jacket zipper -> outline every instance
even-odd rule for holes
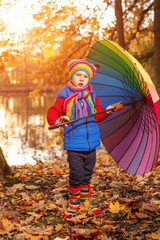
[[[89,152],[90,151],[90,147],[89,138],[88,134],[89,136],[88,132],[87,121],[87,117],[86,119],[86,124],[87,136],[87,140],[89,148]]]
[[[87,140],[89,148],[89,152],[90,150],[90,145],[89,140],[89,136],[87,124],[87,117],[86,119],[86,124],[87,136]],[[83,110],[83,102],[81,100],[82,108]]]

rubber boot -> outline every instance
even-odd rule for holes
[[[81,186],[77,188],[73,188],[69,186],[69,206],[67,210],[64,215],[65,218],[69,217],[71,215],[75,215],[79,207],[80,203],[80,196]]]
[[[87,200],[91,201],[91,189],[90,184],[86,184],[88,185],[81,185],[81,191],[80,198],[80,202],[85,202]],[[90,207],[93,213],[96,215],[100,213],[100,210],[97,208],[91,205],[90,206]]]

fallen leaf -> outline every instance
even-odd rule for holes
[[[23,236],[24,234],[26,238],[27,236],[27,239],[34,240],[38,240],[45,239],[41,237],[44,237],[42,235],[34,236],[33,235],[26,232],[23,232]]]
[[[106,237],[108,236],[104,233],[105,234],[99,235],[97,239],[104,240],[112,240],[112,238],[110,237]]]
[[[17,190],[22,190],[24,188],[24,184],[15,184],[11,187],[8,187],[6,193],[6,195],[14,195],[15,194]]]
[[[95,218],[94,218],[90,221],[93,223],[97,225],[98,226],[102,225],[101,224],[101,221],[99,221]]]
[[[156,205],[143,203],[141,209],[142,207],[143,212],[145,210],[152,212],[157,213],[158,209],[158,207]]]
[[[75,231],[77,235],[75,236],[80,236],[85,237],[90,236],[90,229],[86,229],[74,228],[73,230]]]
[[[20,200],[19,202],[18,200],[18,204],[21,206],[29,206],[33,205],[34,201],[32,201],[28,196],[28,198]]]
[[[53,203],[52,203],[48,206],[47,206],[46,210],[53,210],[57,209],[57,205],[56,205]]]
[[[113,181],[110,183],[110,187],[113,188],[117,188],[123,185],[123,182],[119,181]]]
[[[6,234],[13,230],[14,228],[14,224],[10,221],[4,218],[3,217],[0,221],[0,234]]]
[[[134,224],[138,222],[138,219],[133,219],[125,221],[129,224]]]
[[[27,227],[22,227],[24,233],[30,234],[36,237],[37,236],[41,236],[42,239],[42,236],[48,236],[52,233],[53,229],[53,227],[51,226],[47,228],[45,226],[39,227],[35,228],[37,227],[32,227],[28,225]]]
[[[57,224],[55,227],[55,231],[57,232],[60,231],[63,226],[61,224]]]
[[[153,233],[150,235],[146,235],[146,239],[149,240],[160,240],[160,232],[156,232],[158,233]]]
[[[40,187],[33,185],[28,185],[27,184],[26,189],[31,190],[38,189]]]
[[[54,175],[57,175],[62,173],[63,171],[63,169],[53,169],[52,172]]]
[[[24,221],[21,221],[22,226],[27,225],[34,221],[35,216],[34,218],[34,216],[29,216],[31,217],[27,217]]]
[[[6,195],[0,192],[0,198],[4,198],[5,196]]]
[[[110,203],[109,206],[110,209],[108,210],[113,213],[117,213],[125,209],[125,206],[124,205],[120,205],[119,202],[114,203],[116,204]]]
[[[135,212],[136,216],[141,219],[145,218],[149,218],[149,216],[148,215],[143,213]]]
[[[27,176],[27,174],[19,172],[20,173],[17,173],[13,176],[17,179],[25,182],[30,180],[30,178],[31,177]]]
[[[55,240],[69,240],[70,238],[68,235],[67,237],[62,237],[64,238],[57,237],[53,239]]]

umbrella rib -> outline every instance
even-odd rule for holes
[[[123,74],[116,69],[112,67],[111,67],[107,64],[104,63],[100,61],[98,61],[98,62],[110,67],[111,68],[115,70],[121,74],[123,78],[123,79],[128,77],[124,76],[124,74]],[[135,92],[135,88],[139,93],[141,93],[140,88],[137,88],[138,85],[136,83],[135,85],[131,86],[133,85],[130,86],[132,90],[133,89]],[[126,82],[128,87],[128,82],[130,85],[130,81],[125,81],[125,82],[115,77],[114,78],[121,82],[126,84]],[[97,74],[98,73],[111,77],[113,77],[113,76],[105,74],[99,70],[98,70]],[[95,60],[91,58],[89,56],[88,59]],[[132,77],[130,75],[129,73],[130,79],[132,79]],[[127,72],[124,68],[123,69]]]
[[[151,109],[155,117],[156,118],[157,118],[156,115],[155,110],[153,104],[153,103],[149,98],[148,103],[148,105]]]
[[[126,82],[127,77],[124,77],[124,74],[123,77],[125,84],[128,84],[126,85],[130,87],[129,88],[133,89],[135,92],[135,88],[139,93],[141,93],[140,88],[140,86],[138,86],[137,82],[134,81],[134,86],[132,82],[134,79],[134,78],[130,78],[130,80],[132,79],[132,81],[127,81]],[[129,71],[131,72],[131,69],[129,67]],[[131,73],[130,74],[129,72],[129,76],[131,76]],[[134,69],[135,71],[135,68]]]
[[[150,110],[145,108],[145,113],[143,108],[143,112],[142,112],[145,116],[149,116],[150,114],[150,120],[153,120],[151,121],[149,121],[153,128],[156,129],[156,125],[155,125],[157,122],[152,116]],[[155,114],[152,108],[151,109],[153,114]],[[152,106],[148,105],[147,105],[148,108]],[[152,121],[154,124],[153,126]],[[156,116],[155,115],[155,117],[156,117]],[[148,129],[149,129],[149,128],[148,127]]]
[[[150,128],[147,126],[144,120],[144,115],[146,119],[146,115],[147,116],[149,115],[146,113],[146,109],[144,110],[145,109],[141,106],[143,106],[143,102],[142,102],[137,105],[138,107],[136,111],[139,113],[141,112],[141,114],[139,114],[139,118],[137,120],[137,117],[135,118],[133,122],[135,122],[140,130],[140,127],[142,130],[142,124],[144,127],[145,131],[149,132],[148,131],[152,132],[151,131]],[[156,125],[155,127],[152,122],[156,123],[155,119],[154,119],[150,116],[150,119],[153,121],[150,121],[150,123],[154,129],[156,129]],[[105,124],[105,122],[103,122],[99,125],[101,125]],[[151,111],[147,110],[147,111],[150,115],[150,112]],[[108,122],[113,120],[111,119]],[[134,114],[132,117],[134,118]],[[127,110],[129,111],[132,109]],[[117,118],[120,116],[115,117]],[[115,132],[110,133],[112,134]],[[122,127],[124,125],[123,123]],[[112,97],[114,97],[113,95]]]
[[[138,147],[134,155],[134,156],[128,166],[126,170],[127,172],[129,168],[133,161],[133,160],[139,149],[139,147]],[[145,130],[144,132],[145,128],[145,126],[143,130],[142,128],[142,135],[139,146],[141,145],[144,134]],[[138,166],[135,172],[135,175],[138,169],[139,165]],[[136,138],[136,134],[134,138],[133,140]],[[134,141],[132,141],[132,142],[133,142]],[[131,147],[131,144],[130,145]],[[129,149],[129,148],[128,147],[128,149]],[[144,153],[143,152],[143,154],[144,154]],[[121,157],[121,159],[122,159],[122,158]],[[141,159],[142,161],[142,158]]]
[[[127,62],[123,59],[122,59],[120,55],[117,56],[128,66],[129,70],[129,75],[130,77],[132,72],[133,73],[135,78],[136,78],[136,80],[141,80],[140,79],[142,77],[139,72],[139,70],[135,68],[134,64],[132,62],[127,55],[127,58],[132,65],[133,69],[133,70],[131,69]],[[105,54],[102,52],[94,48],[91,48],[95,50],[93,51],[96,51],[108,57],[118,64],[119,65],[127,72],[125,68],[118,62],[113,58],[106,54]],[[106,46],[105,46],[108,50],[117,55],[117,53]],[[139,79],[137,79],[135,75],[134,73],[137,73],[139,78]],[[104,46],[101,42],[97,42],[99,45]],[[124,53],[122,51],[121,53],[126,57]],[[139,85],[137,84],[136,84],[138,88],[139,90]],[[144,81],[140,81],[142,84],[142,82],[146,83]],[[110,44],[115,47],[111,42]],[[117,51],[121,51],[117,48],[115,48],[119,50]],[[130,79],[132,79],[131,77]]]
[[[141,81],[141,85],[142,87],[141,91],[144,92],[146,92],[147,96],[149,93],[149,89],[148,91],[147,85],[145,81]],[[140,77],[139,76],[139,78],[140,78]],[[146,89],[147,89],[147,90],[146,91]]]
[[[130,95],[132,96],[130,97],[133,100],[133,95],[135,97],[137,96],[139,98],[139,94],[138,95],[134,88],[131,87],[129,89],[127,84],[124,85],[123,81],[122,84],[124,86],[124,90],[122,89],[123,92],[124,92],[124,94],[127,96],[128,92],[132,93]],[[131,90],[133,89],[134,92],[132,92]],[[142,99],[142,94],[140,94]],[[126,86],[126,88],[125,87]],[[125,91],[127,91],[125,92]],[[127,94],[126,93],[127,92]],[[130,90],[131,89],[131,90]],[[131,92],[130,91],[131,91]]]
[[[139,91],[137,92],[141,95],[142,99],[144,97],[143,88],[141,90],[139,85],[138,87],[137,81],[136,83],[135,81],[133,86],[133,83],[130,81],[127,82],[125,77],[123,76],[125,84],[128,86],[129,86],[129,88],[133,89],[135,93],[136,92]],[[134,69],[135,71],[135,68]],[[131,72],[131,69],[130,70]],[[136,90],[138,91],[135,91]]]
[[[135,136],[132,140],[127,149],[129,149],[133,142],[136,137],[136,134]],[[117,162],[118,164],[120,162],[126,152],[125,152]],[[135,127],[136,122],[135,121],[132,127],[133,130],[134,125]],[[139,114],[136,114],[138,112],[135,112],[135,113],[137,117],[137,119]],[[138,125],[137,132],[139,130],[139,126]],[[126,137],[125,135],[123,139]],[[114,147],[115,148],[118,144]]]
[[[147,163],[143,171],[143,176],[145,174],[149,161],[147,161]],[[149,160],[151,154],[151,150],[148,157]],[[153,160],[152,162],[152,168],[153,166]],[[153,140],[153,135],[152,137],[152,142]]]
[[[154,157],[152,163],[152,169],[154,165],[154,159],[157,159],[158,157],[158,151],[156,152],[155,150]],[[149,163],[148,161],[144,170],[144,174],[145,173]],[[158,149],[158,143],[157,142],[159,141],[156,141],[156,145],[155,149]],[[153,142],[153,134],[152,137],[152,141],[150,142]],[[151,153],[150,151],[149,158],[150,158]],[[156,135],[157,135],[157,131],[156,130]],[[158,137],[159,136],[157,136],[157,137]],[[157,156],[156,157],[156,155],[157,155]]]
[[[126,96],[127,98],[128,96],[125,91],[126,89],[121,88],[111,85],[99,83],[91,83],[92,85],[105,86],[111,87],[115,88],[120,89],[123,91]],[[137,96],[133,96],[136,98],[136,99],[141,97],[136,93],[138,92],[134,92],[134,93],[134,95],[135,95]],[[129,95],[133,94],[133,93],[133,92],[129,92],[127,89],[127,91],[132,94]],[[132,98],[134,97],[132,96],[128,98]],[[123,83],[123,82],[122,81],[122,83]],[[98,95],[98,97],[99,97],[99,96]]]
[[[138,115],[139,116],[140,111],[143,104],[143,103],[140,102],[139,104],[139,108],[137,109]],[[137,126],[141,124],[138,124],[139,118],[137,116],[134,121],[137,125]]]
[[[141,140],[140,141],[139,147],[137,149],[136,152],[135,152],[134,157],[132,158],[132,160],[126,170],[128,170],[133,161],[133,160],[139,149],[139,147],[140,147],[141,143],[142,143],[143,137],[145,132],[145,127],[144,127],[144,130],[142,131],[143,134],[142,134]],[[142,160],[144,154],[144,150],[142,155],[141,160],[138,166],[137,166],[137,168],[134,174],[136,175],[138,169]],[[146,141],[145,146],[146,146],[147,143],[147,141]],[[145,149],[144,149],[145,150]]]
[[[137,127],[139,125],[142,130],[142,125],[143,125],[145,129],[145,122],[143,118],[145,117],[143,116],[147,117],[146,116],[144,113],[144,110],[142,106],[141,110],[141,114],[139,115],[139,119],[137,121]],[[146,129],[146,131],[147,131],[147,130]]]
[[[144,119],[143,121],[143,116],[144,114],[145,116],[145,117],[149,115],[150,115],[150,120],[151,118],[152,122],[150,121],[149,121],[152,126],[152,127],[156,129],[156,125],[155,124],[158,122],[155,120],[156,119],[156,115],[153,107],[152,104],[151,105],[148,101],[147,103],[148,103],[145,108],[142,108],[142,115],[141,113],[142,116],[139,117],[142,119],[138,119],[138,122],[140,122],[139,126],[140,125],[142,124],[140,123],[145,123]],[[154,119],[151,114],[150,112],[153,111],[151,112],[155,115],[155,119]],[[150,108],[152,109],[150,110],[148,109],[147,111],[147,107]],[[142,107],[143,102],[139,103],[141,104]],[[151,131],[149,128],[150,127],[147,127],[149,131],[150,130]],[[152,123],[153,121],[154,123],[154,127]],[[146,128],[146,124],[144,124],[145,128]],[[147,132],[147,129],[146,130]]]
[[[146,131],[146,124],[143,124],[144,128],[143,126],[143,130],[141,124],[138,124],[137,127],[137,129],[140,129],[140,127],[143,133],[144,136],[144,132]],[[138,114],[137,117],[139,122],[142,123],[142,120],[143,116],[141,116]],[[129,149],[133,142],[136,136],[136,134],[134,138],[128,147],[128,149]],[[132,160],[126,170],[128,170],[130,166],[133,161],[134,157],[133,156]],[[123,157],[125,153],[124,153],[122,157],[121,158],[121,159],[118,159],[120,160],[116,162],[119,163],[120,162]],[[141,162],[140,162],[137,168],[136,173],[137,171],[139,166]],[[143,115],[144,115],[144,109],[143,112],[140,113]],[[139,114],[140,112],[140,107],[138,110]],[[138,150],[137,148],[137,150],[134,156],[135,156]],[[147,115],[148,114],[145,114],[145,119]],[[152,132],[149,128],[148,126],[149,131]],[[141,139],[141,143],[143,138],[143,136]],[[138,121],[135,121],[135,125],[137,122]],[[153,128],[157,129],[153,126],[152,124]],[[140,121],[139,116],[141,119]],[[154,165],[154,164],[155,163],[151,164]],[[147,166],[146,167],[147,169]]]
[[[152,125],[153,128],[156,129],[156,124],[158,124],[157,120],[156,120],[156,115],[152,108],[150,105],[148,105],[148,108],[150,108],[151,110],[149,110],[149,109],[147,110],[148,114],[147,115],[150,115],[150,119],[152,120],[152,122],[149,123]],[[151,115],[151,111],[152,111],[152,113],[154,114],[154,117]],[[153,121],[153,124],[152,124]],[[154,125],[153,125],[154,124]]]
[[[148,127],[145,122],[144,117],[146,118],[148,115],[149,113],[150,115],[150,111],[145,108],[142,108],[141,113],[141,115],[140,115],[138,120],[137,123],[138,125],[138,121],[140,126],[141,128],[142,126],[141,125],[143,124],[145,130],[148,131],[148,129],[151,133],[150,127],[149,129],[149,125]],[[154,127],[152,123],[153,122],[155,123],[156,123],[155,118],[154,120],[151,116],[150,118],[152,121],[152,122],[150,121],[148,119],[149,123],[153,126],[152,127],[156,129],[155,125]]]
[[[139,163],[135,172],[135,176],[142,161],[145,152],[145,148],[142,155],[141,160]],[[143,137],[141,138],[141,143],[140,144],[142,143]],[[146,147],[147,144],[147,141],[146,140],[145,147]],[[127,169],[128,169],[132,162],[131,162]],[[139,148],[137,149],[137,151],[136,151],[135,156]],[[143,132],[143,136],[145,131]],[[144,173],[143,173],[144,176]],[[144,129],[145,130],[145,129]],[[134,159],[134,158],[133,159]],[[133,160],[132,160],[133,161]]]
[[[118,62],[109,56],[96,49],[93,48],[95,52],[96,50],[97,52],[102,54],[102,55],[106,56],[111,59],[116,63],[123,69],[124,69],[127,74],[128,72],[128,74],[130,77],[130,79],[134,79],[131,75],[131,73],[137,72],[133,64],[132,64],[134,71],[131,70],[131,69],[126,62],[119,56],[125,64],[127,64],[127,65],[129,69],[129,71],[128,71]],[[113,67],[111,67],[107,64],[102,62],[98,60],[98,62],[99,62],[105,65],[110,67],[110,68],[112,68],[118,72],[124,77],[124,74],[123,74],[119,71]],[[135,84],[134,87],[136,84],[135,90],[136,88],[139,93],[140,89],[139,86],[135,81],[134,83]],[[134,74],[134,76],[138,82],[138,80],[140,81],[141,80],[136,78]],[[88,57],[89,59],[94,60],[96,59],[91,59],[93,58]],[[114,53],[115,53],[114,51],[110,50],[111,51]],[[99,71],[97,71],[101,73],[99,69]],[[101,45],[103,45],[102,43]],[[139,74],[138,75],[139,77]],[[130,84],[130,81],[129,82]]]
[[[126,98],[128,100],[129,97],[130,99],[130,96],[114,95],[101,95],[103,96],[98,96],[99,100],[101,98],[111,98],[115,97],[113,98],[119,97],[120,97],[120,98],[125,100]],[[133,100],[133,104],[134,104],[134,100],[133,99],[130,100],[131,102]],[[122,103],[123,105],[123,101],[122,99]]]
[[[159,153],[159,140],[158,141],[156,141],[156,149],[157,149],[157,154],[155,153],[155,158],[154,159],[158,159],[158,153]],[[158,134],[157,134],[158,130],[156,131],[157,139],[158,139]],[[152,163],[152,168],[153,168],[155,162]],[[157,155],[157,156],[156,155]]]
[[[133,120],[134,124],[133,125],[134,127],[137,122],[136,119],[138,119],[140,111],[141,106],[138,106],[137,112],[136,110],[133,116],[134,119],[134,115],[136,117],[134,121]],[[133,142],[136,137],[136,134],[135,136],[132,140],[132,141],[128,147],[128,149],[129,149]],[[121,156],[121,157],[117,162],[118,165],[119,163],[123,157],[125,153]],[[139,130],[140,129],[140,125],[137,125],[137,129]],[[121,126],[121,127],[125,125],[125,123]],[[119,145],[117,144],[114,148]],[[126,137],[125,135],[123,139]],[[141,105],[143,104],[138,104]],[[138,114],[136,113],[139,112]]]
[[[153,125],[149,119],[148,117],[147,121],[148,119],[148,124],[149,122],[156,131],[157,129],[155,125],[154,127]],[[144,172],[143,175],[145,174],[147,167],[149,162],[147,162],[147,163],[143,172]],[[143,157],[142,157],[137,169],[137,171],[142,161]],[[145,115],[145,119],[147,115],[148,116],[151,115],[150,112],[151,111],[145,110],[149,112],[149,115],[145,114],[146,116]],[[152,133],[152,131],[148,126],[149,131]],[[152,161],[152,168],[154,164],[154,161]],[[152,118],[150,119],[154,121],[155,124],[155,120]],[[150,153],[148,158],[150,158],[151,151]],[[156,159],[154,156],[153,160]],[[146,144],[146,146],[148,142],[147,140]],[[145,127],[144,125],[144,129],[145,131]],[[152,134],[152,138],[153,140],[153,136]],[[151,143],[153,141],[152,139]],[[157,154],[156,151],[155,154]],[[156,132],[157,135],[157,130]],[[144,157],[144,152],[143,155]],[[156,148],[157,150],[157,147]]]
[[[132,117],[134,118],[135,114],[136,116],[137,110],[138,112],[140,108],[139,104],[137,104],[138,108],[137,109],[134,113]],[[122,115],[125,114],[127,114],[125,113],[131,111],[131,109],[128,109],[127,111],[122,114]],[[106,121],[103,122],[98,125],[102,125],[105,124]],[[117,128],[115,131],[108,135],[109,136],[113,134],[113,133],[117,131]],[[122,124],[121,127],[125,125],[126,123],[126,122]],[[108,120],[108,122],[112,121],[113,119],[109,119],[111,120]],[[115,119],[119,117],[120,116],[116,116],[114,119]],[[104,141],[103,140],[104,138],[100,140]],[[127,121],[128,121],[128,120],[127,119]],[[116,146],[117,146],[117,145],[116,144]]]
[[[102,55],[106,56],[111,59],[115,62],[119,64],[117,65],[119,65],[124,69],[125,69],[126,72],[126,69],[118,62],[113,58],[110,56],[106,54],[105,54],[102,52],[92,47],[91,49],[94,49],[94,51],[98,51],[97,52],[102,54]],[[125,60],[121,58],[119,54],[118,56],[128,67],[130,69],[129,65],[124,61]],[[112,50],[106,46],[105,46],[108,50],[117,55],[117,53],[116,53]],[[128,57],[127,57],[130,62],[132,65],[135,70],[135,68],[133,64]],[[98,42],[99,45],[104,46],[102,43]],[[103,64],[109,66],[107,64],[103,63]],[[136,77],[134,74],[135,78],[136,78]],[[132,73],[132,70],[131,71]]]

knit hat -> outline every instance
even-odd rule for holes
[[[69,70],[69,78],[71,79],[74,74],[78,71],[83,71],[87,73],[89,77],[89,79],[90,79],[96,75],[96,70],[100,69],[99,68],[99,65],[94,65],[84,60],[78,59],[68,59],[67,62]]]

